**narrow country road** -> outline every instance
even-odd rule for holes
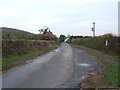
[[[80,49],[72,48],[71,47],[69,44],[65,43],[63,43],[59,48],[52,51],[44,55],[40,56],[35,59],[27,61],[25,65],[19,66],[12,69],[2,75],[2,84],[3,88],[70,88],[77,87],[77,85],[81,83],[82,79],[83,76],[91,71],[95,70],[95,69],[99,68],[100,64],[97,61],[93,56],[91,56],[84,51]]]

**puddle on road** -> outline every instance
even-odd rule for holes
[[[81,66],[85,66],[86,67],[91,66],[91,64],[84,63],[80,63],[77,65]]]
[[[61,51],[60,48],[56,48],[58,49],[53,50],[53,52],[60,52]]]

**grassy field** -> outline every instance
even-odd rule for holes
[[[40,47],[33,50],[30,50],[30,51],[20,55],[16,55],[14,54],[2,57],[2,70],[4,71],[17,65],[25,63],[24,62],[24,61],[34,58],[37,56],[41,55],[54,49],[60,46],[58,45],[53,45],[49,47],[41,47],[40,49]]]
[[[104,57],[103,59],[104,54],[102,52],[92,49],[82,46],[71,44],[73,47],[80,48],[86,51],[90,54],[94,56],[94,57],[105,65],[106,65],[107,69],[101,74],[103,74],[105,78],[100,85],[96,86],[97,87],[101,87],[106,88],[111,87],[112,88],[119,87],[120,86],[120,82],[118,82],[118,78],[119,80],[118,75],[118,65],[112,63],[107,61],[107,59],[106,61]],[[115,58],[113,54],[112,56],[109,57]]]

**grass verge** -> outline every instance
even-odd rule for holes
[[[108,57],[117,62],[119,62],[120,58],[120,55],[112,52],[108,52],[110,53],[106,55]]]
[[[20,55],[10,55],[3,57],[2,58],[2,71],[4,71],[11,68],[20,64],[23,64],[25,61],[36,57],[50,51],[60,46],[58,45],[53,45],[49,47],[43,47],[37,48],[33,50],[27,51],[27,52]]]
[[[101,82],[103,83],[101,83],[95,87],[104,88],[115,88],[120,86],[120,83],[118,81],[119,77],[118,79],[118,65],[112,63],[108,61],[104,58],[104,54],[102,52],[95,50],[82,46],[71,44],[71,46],[78,48],[80,48],[84,50],[95,57],[95,58],[105,65],[107,66],[105,67],[107,67],[105,71],[102,72],[102,73],[104,76],[104,80]]]

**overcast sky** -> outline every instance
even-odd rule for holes
[[[118,33],[118,1],[120,0],[0,0],[0,27],[7,27],[20,29],[34,33],[39,33],[38,31],[39,29],[45,27],[43,26],[48,26],[51,30],[52,32],[58,36],[61,34],[63,34],[68,35],[66,34],[75,35],[92,35],[92,31],[91,30],[92,26],[92,22],[96,22],[96,35],[102,35],[106,33],[112,33],[117,35]]]

